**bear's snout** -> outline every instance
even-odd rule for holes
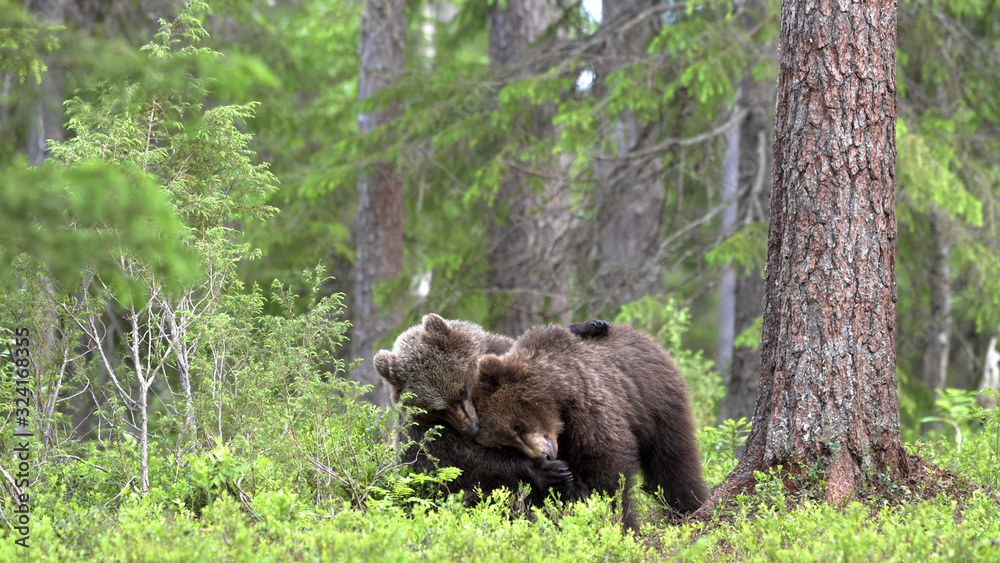
[[[545,444],[546,448],[542,450],[542,455],[543,459],[551,461],[557,459],[557,449],[553,441],[549,439],[545,439]]]
[[[474,436],[478,431],[480,426],[477,420],[471,420],[469,425],[465,429],[465,434],[469,436]]]

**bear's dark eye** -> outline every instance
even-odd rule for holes
[[[460,399],[465,402],[468,398],[468,392],[467,388],[463,388],[460,392]]]
[[[523,429],[521,425],[519,423],[515,423],[513,426],[513,430],[515,434],[519,436],[523,433]]]

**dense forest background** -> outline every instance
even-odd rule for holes
[[[0,326],[7,341],[30,329],[31,424],[6,416],[0,451],[14,452],[14,428],[30,428],[38,463],[30,484],[53,529],[82,507],[127,507],[139,521],[166,504],[185,514],[213,513],[218,523],[243,510],[259,523],[344,502],[355,508],[389,505],[420,511],[434,487],[401,469],[394,442],[401,419],[371,365],[372,354],[430,311],[516,336],[532,325],[601,318],[635,323],[670,348],[691,389],[710,481],[716,485],[731,467],[755,405],[771,178],[779,5],[758,0],[715,2],[509,0],[502,2],[275,0],[182,3],[164,0],[35,0],[0,3]],[[1000,5],[993,2],[905,0],[898,4],[896,170],[896,359],[903,438],[910,443],[972,443],[996,397],[976,391],[1000,386],[1000,164]],[[5,411],[16,412],[14,341],[4,360]],[[4,454],[1,484],[9,500],[24,492]]]

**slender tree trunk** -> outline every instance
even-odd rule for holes
[[[1000,389],[1000,353],[997,348],[997,337],[992,337],[988,344],[984,359],[984,370],[982,380],[978,388],[980,392],[989,389],[997,390]],[[980,394],[976,398],[982,408],[997,408],[997,397]]]
[[[129,354],[138,390],[138,400],[131,400],[131,383],[126,387],[115,384],[125,404],[131,413],[134,425],[134,416],[138,410],[139,422],[138,426],[140,451],[140,483],[142,494],[145,495],[149,489],[149,462],[148,403],[148,392],[153,382],[155,374],[144,361],[141,351],[151,337],[147,332],[145,337],[141,328],[140,312],[133,307],[129,307],[127,315],[130,326],[130,335],[128,343]]]
[[[766,180],[772,177],[772,158],[768,145],[773,137],[775,93],[773,80],[755,81],[748,72],[743,78],[740,90],[740,105],[748,109],[747,117],[740,127],[739,146],[739,225],[768,220],[769,190],[765,189]],[[759,376],[760,352],[748,347],[734,347],[731,354],[731,364],[725,372],[726,395],[720,406],[720,422],[729,419],[752,418],[756,401]],[[734,297],[733,334],[738,337],[757,320],[763,312],[764,278],[759,268],[748,273],[743,271],[735,272],[733,292]],[[764,6],[757,6],[755,19],[765,18]]]
[[[527,46],[538,39],[560,15],[558,4],[552,0],[509,0],[505,2],[494,2],[490,14],[489,55],[492,63],[500,68],[517,62],[517,58],[524,53]]]
[[[595,289],[603,302],[614,308],[662,290],[662,267],[657,259],[658,247],[662,237],[663,214],[665,195],[662,179],[662,163],[659,156],[645,159],[615,159],[598,161],[594,166],[597,179],[594,196],[597,213],[597,255],[598,271],[594,277]],[[660,3],[655,0],[635,0],[613,1],[603,1],[602,28],[611,32],[606,47],[607,60],[611,61],[605,68],[599,69],[601,79],[632,62],[644,59],[649,42],[660,30],[660,19],[655,15],[619,34],[614,32],[641,11]],[[603,142],[606,148],[618,154],[639,150],[656,141],[660,132],[658,123],[642,123],[632,110],[624,110],[606,126]]]
[[[48,155],[47,140],[62,141],[64,138],[62,120],[64,112],[62,95],[61,91],[63,79],[62,69],[49,56],[46,62],[48,69],[42,76],[42,82],[40,86],[40,95],[36,101],[33,119],[29,130],[27,151],[29,163],[37,165],[44,161]],[[31,11],[53,26],[62,26],[66,21],[66,0],[32,0],[29,4]]]
[[[542,230],[542,238],[546,246],[540,249],[540,258],[542,286],[548,289],[548,300],[542,310],[543,321],[569,324],[571,320],[570,292],[572,273],[569,255],[571,246],[570,241],[575,224],[570,211],[570,170],[573,160],[572,155],[563,155],[554,156],[551,165],[557,179],[547,180],[541,224]]]
[[[57,305],[46,300],[39,326],[40,351],[32,360],[35,367],[36,389],[40,391],[34,395],[36,412],[45,414],[38,422],[42,432],[43,456],[58,443],[58,432],[53,420],[55,405],[62,382],[62,370],[58,370],[59,376],[55,382],[48,379],[57,369],[57,348],[61,348],[56,329],[59,323]],[[64,140],[62,87],[63,71],[49,55],[45,60],[48,70],[43,74],[28,134],[27,159],[31,165],[41,164],[48,156],[48,141],[60,141]],[[65,22],[65,0],[34,0],[28,3],[31,11],[53,26],[62,26]],[[48,278],[42,278],[42,285],[51,296],[55,290]],[[55,394],[45,398],[42,389],[54,390]],[[42,403],[51,404],[53,412],[49,412]]]
[[[753,418],[757,395],[760,375],[760,351],[745,346],[733,347],[730,366],[725,375],[726,394],[720,405],[720,421],[744,418],[749,421]],[[734,284],[735,311],[734,318],[734,333],[738,336],[750,327],[762,313],[765,281],[759,270],[755,270],[746,275],[741,272],[736,273]],[[735,453],[741,454],[741,449]]]
[[[882,472],[896,480],[909,474],[910,461],[899,435],[899,414],[895,375],[894,314],[896,290],[894,257],[896,229],[894,208],[895,160],[895,55],[896,3],[892,0],[861,0],[848,4],[806,0],[783,0],[781,20],[777,112],[759,392],[752,428],[744,458],[698,513],[708,515],[716,502],[755,484],[754,472],[780,466],[793,475],[820,467],[826,469],[826,499],[840,503]]]
[[[732,361],[736,334],[735,320],[737,303],[736,298],[736,274],[732,266],[727,264],[720,273],[719,292],[719,326],[716,343],[716,368],[724,374],[729,374]],[[735,198],[739,188],[740,151],[741,127],[734,127],[727,133],[727,149],[723,166],[721,197],[724,201]],[[720,228],[724,237],[731,234],[736,230],[738,213],[738,203],[734,201],[722,212]],[[734,114],[740,110],[738,102]]]
[[[356,249],[352,346],[352,356],[362,358],[362,364],[352,372],[352,379],[373,386],[373,390],[364,396],[377,405],[387,405],[388,395],[372,364],[376,343],[402,321],[402,303],[398,298],[380,308],[375,304],[374,288],[380,281],[403,274],[403,180],[391,164],[380,163],[362,173],[357,183],[358,203],[355,230]],[[405,53],[405,36],[406,24],[403,0],[369,0],[365,6],[361,21],[359,48],[359,100],[364,101],[391,84],[402,73]],[[385,107],[359,115],[358,128],[362,134],[393,120],[402,112],[399,104],[394,102]]]
[[[492,269],[489,280],[494,300],[505,308],[492,327],[499,332],[517,336],[545,316],[546,297],[559,298],[566,275],[561,275],[563,258],[557,251],[564,243],[568,205],[565,182],[545,180],[542,190],[533,190],[528,175],[522,170],[512,167],[500,186],[495,201],[504,207],[498,210],[498,222],[494,228],[489,256]],[[489,55],[498,71],[516,62],[530,44],[539,38],[561,14],[554,0],[508,0],[505,4],[498,2],[493,4],[490,15]],[[540,136],[551,133],[552,107],[533,107],[534,132]],[[523,168],[542,170],[556,168],[552,175],[559,176],[561,167],[555,162],[522,162]]]
[[[926,346],[922,360],[923,381],[936,397],[942,392],[946,384],[952,327],[950,272],[950,245],[944,227],[944,219],[938,211],[932,209],[929,215],[929,222],[932,234],[931,263],[927,274],[930,287],[930,312],[931,318],[926,331]],[[922,423],[922,432],[939,428],[940,424],[933,422]]]
[[[72,352],[72,343],[65,342],[59,332],[60,318],[55,288],[48,277],[43,277],[39,282],[45,296],[53,296],[52,298],[42,297],[37,329],[38,341],[40,345],[37,352],[31,356],[32,372],[35,382],[35,392],[32,397],[35,411],[39,415],[36,420],[42,436],[42,459],[54,447],[58,444],[59,437],[55,419],[56,410],[68,360]]]
[[[149,460],[148,456],[149,448],[148,417],[148,391],[149,387],[143,379],[139,376],[139,393],[138,406],[140,421],[139,426],[140,438],[140,481],[142,494],[145,495],[149,489]]]
[[[178,432],[178,439],[184,433],[190,438],[195,436],[197,432],[197,426],[194,409],[190,372],[190,350],[185,348],[179,351],[178,356],[178,372],[184,398],[185,422],[182,432]]]
[[[194,303],[189,294],[185,294],[176,306],[168,299],[164,299],[160,304],[169,329],[173,347],[176,352],[176,366],[177,376],[181,385],[184,401],[185,422],[183,427],[178,431],[177,442],[179,446],[183,443],[184,439],[192,439],[197,433],[197,424],[195,416],[191,380],[191,359],[197,347],[196,343],[188,342],[184,333],[188,330],[190,319],[186,316],[196,314]],[[176,455],[180,456],[180,448]]]
[[[515,336],[534,324],[534,320],[541,317],[543,300],[538,287],[537,261],[535,251],[544,247],[539,235],[539,225],[531,218],[532,210],[539,208],[540,199],[532,193],[524,174],[517,170],[511,170],[501,183],[494,205],[507,206],[499,211],[499,222],[494,228],[489,256],[492,269],[488,283],[493,292],[492,299],[503,308],[503,312],[493,324],[493,329],[500,333]]]

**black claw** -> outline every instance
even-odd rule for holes
[[[612,325],[608,322],[600,319],[588,321],[583,323],[570,324],[568,328],[571,332],[582,338],[598,338],[607,336]]]
[[[544,477],[545,482],[542,486],[547,487],[565,488],[571,485],[574,481],[574,477],[567,464],[560,460],[553,460],[549,461],[543,461],[541,465],[541,472]]]

